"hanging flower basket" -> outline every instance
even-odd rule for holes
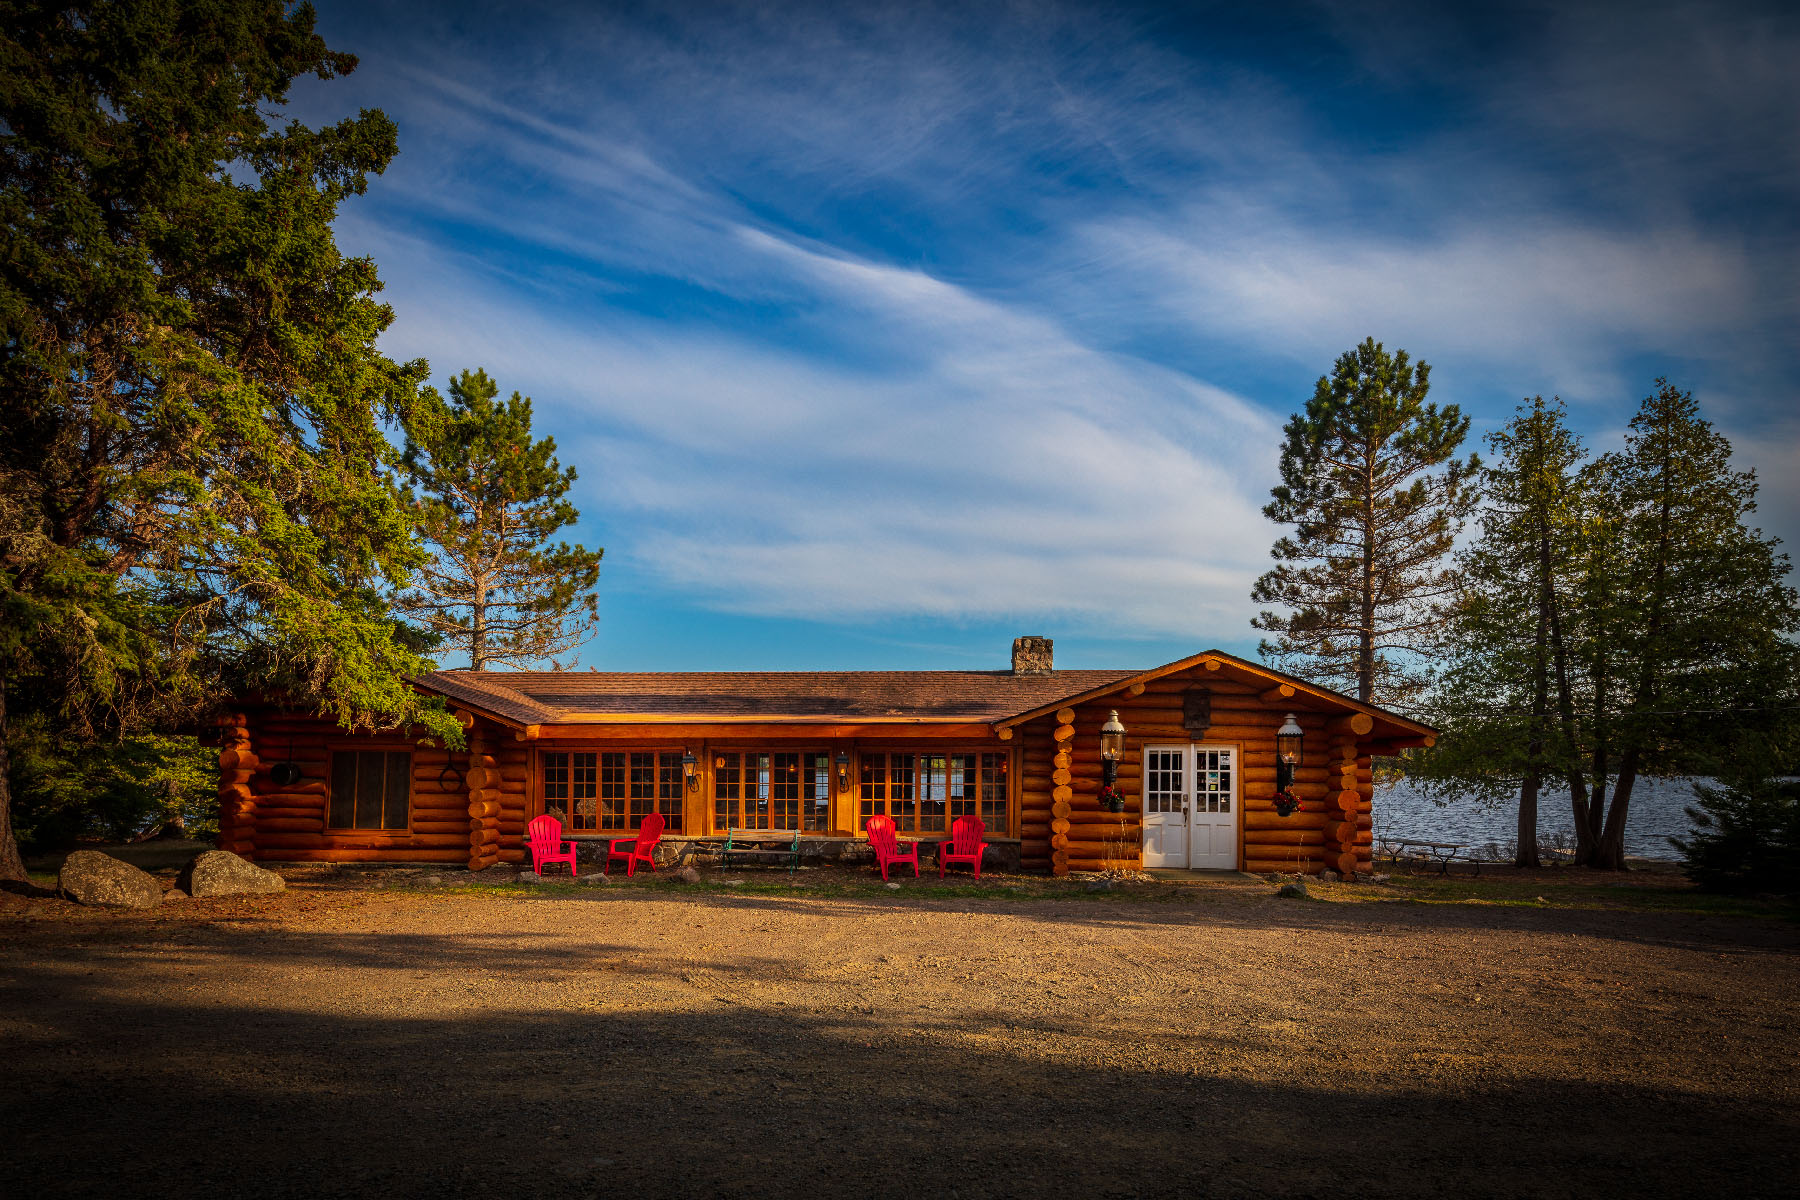
[[[1286,818],[1291,815],[1299,809],[1300,799],[1290,790],[1283,790],[1276,793],[1273,799],[1274,808],[1278,816]]]
[[[1105,785],[1098,795],[1098,802],[1101,810],[1113,813],[1122,813],[1124,806],[1124,795],[1115,785]]]

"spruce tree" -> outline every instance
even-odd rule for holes
[[[1256,581],[1252,599],[1288,610],[1263,610],[1251,623],[1274,636],[1260,642],[1262,656],[1283,668],[1353,693],[1361,700],[1405,708],[1416,701],[1430,680],[1423,664],[1437,652],[1439,636],[1451,615],[1456,575],[1445,560],[1477,497],[1471,485],[1480,461],[1456,456],[1470,424],[1457,407],[1427,403],[1430,367],[1370,339],[1338,358],[1331,375],[1319,378],[1312,399],[1286,424],[1278,484],[1264,515],[1295,528],[1271,549],[1278,565]]]
[[[1547,778],[1580,783],[1568,641],[1574,584],[1569,566],[1582,531],[1583,501],[1578,470],[1584,458],[1579,439],[1566,428],[1563,404],[1536,397],[1521,404],[1511,422],[1485,439],[1495,457],[1482,470],[1483,507],[1477,539],[1459,556],[1462,589],[1447,639],[1447,665],[1433,698],[1430,715],[1444,732],[1436,748],[1408,762],[1408,779],[1447,800],[1473,795],[1517,801],[1516,866],[1537,867],[1538,797]]]
[[[466,654],[473,671],[500,665],[526,667],[548,661],[588,640],[599,617],[594,589],[603,551],[548,540],[559,530],[575,523],[580,514],[566,496],[577,475],[557,462],[554,439],[532,440],[532,402],[515,391],[507,402],[495,403],[499,388],[483,370],[465,371],[451,382],[447,400],[428,388],[408,424],[404,462],[410,486],[418,491],[407,499],[417,530],[432,553],[414,588],[400,596],[398,604],[434,633]]]
[[[0,3],[0,529],[0,877],[23,875],[12,832],[5,734],[7,711],[45,717],[69,740],[206,717],[207,709],[246,689],[307,706],[348,726],[421,724],[451,740],[461,736],[453,720],[406,683],[424,664],[383,599],[421,556],[386,478],[395,456],[377,421],[402,419],[425,369],[381,356],[375,342],[390,320],[373,263],[339,253],[330,228],[342,200],[361,193],[397,152],[394,125],[377,110],[322,128],[273,123],[295,77],[336,78],[356,65],[316,35],[312,8],[262,0],[175,4],[138,0],[77,0],[57,5]]]
[[[1685,773],[1716,744],[1722,722],[1764,708],[1771,698],[1786,695],[1794,674],[1800,603],[1787,580],[1789,561],[1776,540],[1746,522],[1755,509],[1755,473],[1732,469],[1730,443],[1701,416],[1692,395],[1659,378],[1631,424],[1624,449],[1598,460],[1589,473],[1614,506],[1608,567],[1598,574],[1587,600],[1593,626],[1584,636],[1595,645],[1591,700],[1594,794],[1583,817],[1595,838],[1590,865],[1621,870],[1625,865],[1624,834],[1636,779],[1645,772]],[[1609,807],[1602,792],[1615,750],[1617,767]]]

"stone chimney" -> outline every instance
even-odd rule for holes
[[[1040,675],[1053,673],[1053,640],[1042,636],[1021,636],[1014,639],[1012,654],[1012,670],[1015,675]]]

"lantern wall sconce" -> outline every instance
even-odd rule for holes
[[[1101,743],[1100,747],[1104,785],[1109,788],[1116,784],[1118,765],[1123,756],[1125,747],[1126,729],[1120,721],[1116,710],[1110,710],[1107,722],[1101,727]]]
[[[839,750],[835,757],[838,786],[840,791],[848,791],[850,786],[850,756],[847,751]]]
[[[687,787],[691,792],[699,787],[699,779],[697,771],[698,759],[696,755],[690,751],[684,753],[681,760]]]
[[[1296,773],[1302,762],[1304,732],[1293,713],[1288,713],[1283,725],[1278,729],[1275,737],[1277,760],[1277,791],[1286,792],[1293,786]]]

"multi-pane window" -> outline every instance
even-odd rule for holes
[[[605,752],[543,752],[540,761],[544,807],[566,811],[573,831],[628,831],[637,829],[648,814],[662,813],[667,830],[679,831],[682,823],[682,794],[684,779],[680,751],[609,751]]]
[[[717,753],[714,758],[715,823],[718,828],[822,831],[828,829],[832,763],[830,754],[811,751],[734,751]]]
[[[556,809],[566,814],[572,831],[592,831],[598,829],[598,755],[594,753],[570,753],[554,752],[541,755],[542,790],[545,810]]]
[[[408,829],[411,770],[411,753],[407,751],[345,750],[331,753],[331,785],[327,823],[329,828],[377,831],[404,831]]]
[[[1002,753],[876,753],[862,755],[859,806],[860,821],[877,814],[891,816],[898,831],[921,833],[946,832],[957,816],[978,815],[990,833],[1004,835],[1008,829],[1007,756]]]
[[[1148,813],[1178,813],[1184,810],[1186,792],[1184,780],[1185,753],[1178,749],[1148,751],[1146,757],[1144,810]]]

